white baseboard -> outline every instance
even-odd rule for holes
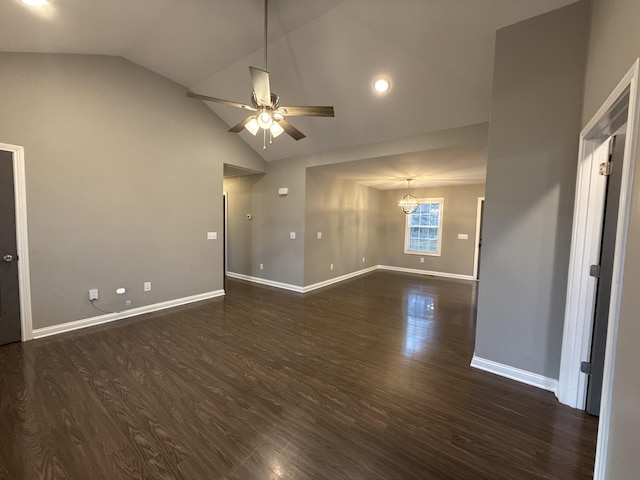
[[[119,312],[97,316],[33,330],[33,338],[36,339],[72,331],[136,316],[170,308],[208,299],[222,296],[225,294],[224,289],[195,295],[138,307]]]
[[[476,280],[473,276],[469,275],[456,274],[443,272],[431,271],[409,268],[392,266],[382,265],[378,265],[378,268],[382,270],[396,271],[397,272],[418,274],[425,275],[457,279],[468,280]]]
[[[363,269],[303,287],[262,278],[233,272],[227,272],[226,276],[250,282],[274,287],[292,291],[299,293],[304,293],[338,283],[357,276],[377,270],[383,270],[394,271],[404,273],[410,273],[441,277],[468,280],[476,280],[473,276],[415,269],[400,267],[381,265],[377,265]]]
[[[378,265],[370,267],[360,270],[336,277],[320,282],[303,287],[303,291],[304,293],[321,288],[337,283],[377,270],[379,267]]]
[[[232,272],[227,272],[226,275],[230,277],[246,281],[263,285],[270,286],[287,290],[293,291],[299,293],[303,293],[304,291],[303,287],[295,285],[279,282],[258,277],[251,276]]]
[[[471,364],[472,367],[514,380],[532,386],[556,393],[558,386],[558,380],[547,377],[527,371],[496,362],[478,357],[474,355]]]

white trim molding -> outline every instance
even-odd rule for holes
[[[27,226],[26,183],[25,166],[24,147],[15,145],[0,143],[0,150],[12,152],[13,156],[13,167],[15,198],[16,222],[16,232],[18,263],[19,289],[21,322],[21,331],[22,341],[32,340],[32,316],[31,291]]]
[[[123,311],[83,319],[33,330],[33,338],[37,339],[72,331],[115,321],[141,315],[191,303],[223,296],[226,294],[223,289],[209,292],[138,307]]]
[[[556,379],[551,378],[496,362],[478,357],[474,355],[471,363],[471,367],[491,373],[542,389],[553,392],[557,392],[558,382]]]
[[[304,293],[338,283],[376,270],[380,267],[378,266],[374,266],[360,270],[336,277],[327,280],[303,287],[302,291]]]
[[[405,273],[418,274],[432,276],[450,278],[454,279],[469,280],[475,280],[474,276],[468,275],[458,274],[443,272],[431,271],[419,269],[401,267],[382,265],[378,265],[378,269]]]
[[[377,265],[363,269],[303,287],[299,286],[238,273],[228,272],[226,276],[246,281],[259,284],[283,289],[299,293],[305,293],[334,284],[368,273],[378,270],[382,270],[441,277],[465,280],[476,280],[471,276],[467,275],[455,274],[400,267],[381,265]]]
[[[483,216],[483,202],[485,201],[485,197],[483,196],[477,198],[476,228],[475,241],[474,255],[473,272],[473,279],[478,280],[478,270],[480,258],[480,243],[481,239],[480,236],[482,224]]]
[[[589,360],[597,284],[597,279],[589,275],[590,265],[598,264],[600,256],[601,236],[607,185],[606,177],[599,175],[599,164],[608,161],[610,140],[606,139],[597,146],[590,142],[582,142],[581,153],[583,160],[579,162],[574,213],[570,267],[568,276],[567,295],[558,395],[559,401],[574,408],[585,409],[587,376],[579,371],[580,362]],[[591,321],[580,321],[583,319],[591,319]]]
[[[237,279],[259,284],[283,289],[299,293],[304,293],[303,287],[295,285],[252,276],[233,272],[227,272],[227,276]]]
[[[594,472],[594,480],[607,478],[607,460],[616,347],[618,330],[621,298],[634,166],[637,153],[637,139],[640,122],[640,96],[638,91],[640,71],[640,58],[634,64],[580,134],[576,198],[567,292],[567,300],[558,391],[558,397],[561,402],[584,410],[586,397],[586,377],[580,371],[580,362],[589,360],[591,345],[591,333],[593,322],[591,303],[588,311],[581,307],[591,287],[585,279],[585,266],[595,238],[585,227],[590,216],[589,209],[593,206],[587,169],[596,150],[611,133],[612,122],[620,115],[626,114],[626,134],[622,170],[622,175],[612,279],[600,413]],[[580,234],[586,231],[586,238]]]
[[[634,167],[637,156],[637,140],[640,122],[640,99],[639,90],[640,62],[639,58],[609,98],[613,105],[622,96],[627,84],[629,91],[628,110],[625,148],[624,152],[621,193],[612,278],[612,284],[606,345],[600,415],[596,451],[594,473],[594,480],[607,479],[606,461],[610,427],[615,359],[619,322],[625,257],[634,171]],[[612,107],[606,108],[609,100],[598,112],[593,120],[597,120],[598,114],[606,115]]]

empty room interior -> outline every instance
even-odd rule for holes
[[[637,479],[640,466],[639,294],[640,270],[640,169],[635,170],[639,132],[640,4],[637,0],[372,0],[108,0],[4,0],[0,10],[0,479],[437,479]]]

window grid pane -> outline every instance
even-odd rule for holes
[[[410,214],[409,213],[406,244],[406,250],[413,252],[421,252],[426,253],[439,254],[439,240],[441,217],[441,200],[421,203],[414,213]]]

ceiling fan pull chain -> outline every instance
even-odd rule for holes
[[[266,129],[263,129],[263,150],[266,150]]]

